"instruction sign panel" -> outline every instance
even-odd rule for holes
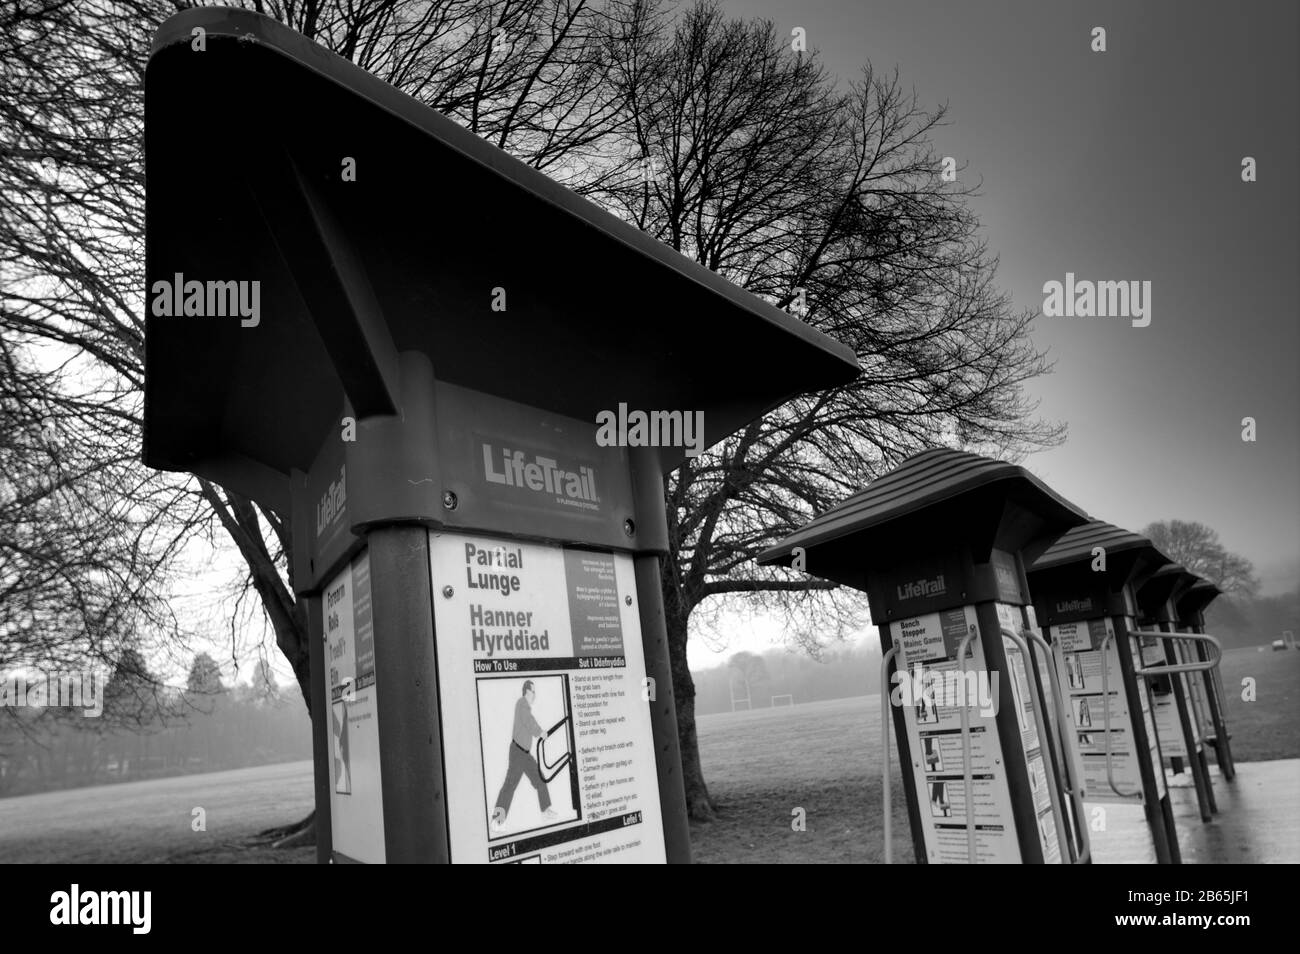
[[[911,755],[928,863],[968,863],[969,853],[960,705],[966,703],[969,720],[976,856],[978,863],[1020,863],[1021,858],[1000,742],[996,728],[997,688],[983,677],[987,670],[979,637],[974,607],[966,606],[897,621],[889,626],[898,655],[891,701],[902,708]],[[963,638],[974,631],[965,679],[960,674],[957,651]]]
[[[1150,677],[1151,692],[1154,702],[1154,721],[1159,737],[1159,749],[1164,758],[1188,758],[1188,749],[1171,680],[1176,678],[1182,681],[1185,699],[1189,694],[1187,680],[1183,674]],[[1158,668],[1168,664],[1165,654],[1165,641],[1155,637],[1142,637],[1141,649],[1143,665],[1148,668]],[[1198,724],[1192,718],[1193,748],[1199,747],[1201,741]],[[1179,646],[1175,643],[1175,658],[1177,662],[1183,662]]]
[[[334,850],[354,860],[369,863],[383,863],[385,858],[374,647],[373,617],[369,555],[363,552],[328,583],[323,592],[322,606],[330,722],[331,812]]]
[[[663,863],[666,857],[632,558],[627,555],[455,533],[430,533],[430,546],[451,854],[454,863]]]
[[[1143,790],[1131,710],[1124,686],[1113,625],[1107,618],[1051,626],[1052,643],[1059,649],[1056,655],[1060,686],[1067,699],[1070,724],[1082,762],[1086,801],[1093,802],[1116,802],[1142,800]],[[1146,692],[1139,692],[1142,715],[1147,724],[1150,750],[1146,755],[1160,777],[1159,761],[1155,754],[1154,734]],[[1135,647],[1135,641],[1130,637],[1130,646]]]

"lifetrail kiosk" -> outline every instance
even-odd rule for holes
[[[160,469],[190,472],[255,500],[291,555],[292,583],[309,625],[319,861],[376,862],[689,861],[690,852],[659,574],[667,539],[662,474],[684,459],[693,422],[697,449],[711,445],[797,392],[843,384],[858,373],[852,352],[601,210],[421,104],[276,22],[244,11],[196,8],[167,20],[156,35],[146,75],[147,243],[145,462]],[[599,438],[596,415],[655,412],[676,439]]]
[[[791,566],[866,592],[885,652],[882,702],[893,709],[916,860],[923,863],[1051,863],[1087,859],[1087,843],[1076,790],[1055,736],[1061,720],[1049,717],[1040,663],[1046,655],[1037,635],[1020,548],[1031,540],[1086,522],[1086,515],[1022,468],[961,451],[936,448],[914,456],[758,557],[761,564]],[[884,722],[886,803],[888,799],[888,718]],[[886,861],[890,858],[889,808],[885,809]]]
[[[1216,761],[1224,778],[1230,781],[1235,777],[1235,768],[1230,746],[1230,739],[1225,716],[1225,701],[1220,670],[1218,666],[1207,669],[1203,674],[1204,697],[1209,724],[1207,737],[1216,754]],[[1181,629],[1194,634],[1205,635],[1205,608],[1223,592],[1220,588],[1208,580],[1201,578],[1185,590],[1177,601],[1176,609]],[[1203,662],[1209,660],[1209,649],[1204,642],[1197,641],[1192,644],[1195,659]]]
[[[1207,664],[1189,662],[1182,644],[1192,640],[1173,637],[1178,623],[1175,603],[1197,578],[1179,564],[1170,563],[1154,571],[1136,591],[1142,629],[1138,631],[1143,663],[1148,670],[1165,670],[1153,678],[1152,685],[1156,727],[1162,756],[1169,760],[1174,773],[1181,773],[1184,760],[1189,764],[1202,821],[1208,821],[1217,810],[1204,749],[1204,735],[1191,698],[1189,675],[1203,670]]]
[[[1037,541],[1026,548],[1028,579],[1039,621],[1052,647],[1060,687],[1067,700],[1072,753],[1080,760],[1085,802],[1141,802],[1151,835],[1158,863],[1181,863],[1173,810],[1165,783],[1148,680],[1138,675],[1142,668],[1135,621],[1138,611],[1133,588],[1169,560],[1148,539],[1099,520],[1071,529],[1053,540]]]

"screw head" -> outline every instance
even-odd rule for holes
[[[447,585],[442,588],[442,595],[446,598],[450,598],[454,595],[454,591],[453,586]]]
[[[631,606],[633,601],[631,595],[626,595],[625,598],[625,605]]]
[[[458,505],[458,497],[453,491],[447,490],[442,494],[442,502],[445,509],[450,510],[455,510]]]
[[[631,536],[635,535],[635,523],[630,517],[624,521],[624,530],[626,535]]]

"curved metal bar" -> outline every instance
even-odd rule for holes
[[[1141,789],[1134,792],[1124,792],[1119,789],[1114,780],[1109,705],[1108,672],[1107,648],[1113,637],[1113,633],[1109,629],[1101,645],[1104,730],[1104,738],[1107,778],[1108,785],[1117,796],[1123,798],[1142,797]],[[1134,745],[1134,758],[1144,757],[1142,753],[1138,753]],[[1157,766],[1157,770],[1163,771],[1163,766]],[[1142,718],[1140,710],[1136,717]]]
[[[892,864],[892,833],[891,829],[892,809],[891,775],[890,766],[890,726],[891,722],[890,691],[888,671],[889,664],[897,656],[898,647],[891,647],[884,655],[881,665],[882,731],[883,750],[884,754],[882,780],[883,803],[884,864]],[[907,771],[905,764],[902,770]]]
[[[1005,638],[1013,641],[1022,654],[1026,671],[1027,685],[1030,677],[1030,670],[1033,664],[1033,659],[1029,652],[1028,646],[1021,636],[1007,627],[1000,627],[1001,635]],[[1044,725],[1044,721],[1037,709],[1036,694],[1033,690],[1033,685],[1028,685],[1030,710],[1036,725]],[[1014,672],[1008,671],[1008,677],[1014,679]],[[1008,670],[1012,669],[1008,663]]]
[[[966,817],[968,852],[968,863],[977,864],[977,856],[975,834],[975,818],[970,726],[969,721],[969,706],[958,706],[960,714],[963,751],[963,775],[966,806]],[[959,644],[958,653],[960,685],[965,686],[966,654],[969,643],[977,634],[978,630],[968,631]]]
[[[1082,780],[1074,778],[1074,767],[1069,757],[1071,749],[1068,738],[1068,717],[1064,707],[1057,669],[1055,648],[1038,633],[1027,627],[1022,632],[1039,643],[1047,654],[1049,679],[1052,689],[1053,701],[1057,716],[1056,730],[1061,749],[1061,760],[1066,776],[1066,789],[1075,807],[1075,830],[1082,840],[1075,839],[1077,863],[1087,863],[1090,859],[1090,840],[1084,820],[1085,816],[1080,784]],[[1027,662],[1033,662],[1032,657],[1027,657]],[[1103,669],[1103,683],[1105,678]]]
[[[1137,637],[1151,637],[1174,641],[1185,640],[1208,643],[1213,652],[1213,659],[1192,663],[1169,664],[1150,666],[1135,666],[1135,675],[1152,677],[1177,673],[1207,672],[1218,668],[1222,655],[1221,645],[1217,639],[1206,634],[1172,633],[1160,631],[1142,630],[1130,630],[1129,635]]]

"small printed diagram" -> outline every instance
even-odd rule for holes
[[[331,705],[331,744],[333,756],[334,776],[334,792],[340,794],[351,794],[350,755],[349,751],[347,699],[343,699]]]
[[[1091,707],[1088,698],[1083,698],[1079,700],[1078,711],[1078,719],[1077,723],[1080,728],[1091,728],[1093,724]]]
[[[944,766],[938,738],[934,736],[925,736],[922,738],[924,767],[925,772],[930,773],[943,772]]]
[[[952,808],[948,793],[946,781],[931,781],[930,786],[930,808],[933,816],[946,818],[952,816]]]
[[[573,755],[573,732],[567,676],[563,675],[477,679],[481,749],[484,769],[484,785],[489,841],[571,822],[581,817]]]
[[[916,721],[920,724],[935,724],[939,721],[937,705],[932,693],[920,693],[915,707],[916,713]]]
[[[1081,661],[1077,653],[1066,653],[1063,658],[1069,689],[1081,689],[1086,688]]]

